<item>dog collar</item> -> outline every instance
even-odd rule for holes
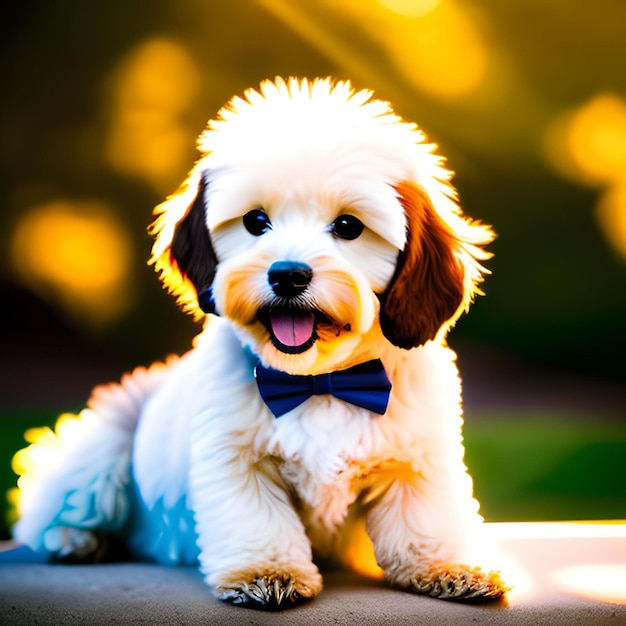
[[[277,419],[292,410],[314,395],[331,395],[346,402],[382,415],[386,411],[392,386],[387,376],[382,363],[378,358],[341,371],[317,375],[291,375],[281,371],[266,367],[259,362],[255,369],[255,375],[261,397]]]

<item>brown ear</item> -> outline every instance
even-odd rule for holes
[[[455,252],[459,243],[453,231],[438,215],[425,192],[413,183],[403,182],[395,187],[405,212],[407,221],[407,240],[404,250],[400,253],[395,274],[387,290],[381,298],[380,324],[384,334],[390,342],[401,348],[408,349],[416,347],[434,338],[444,324],[453,318],[465,300],[464,287],[464,270],[462,262]]]
[[[160,277],[168,291],[177,297],[179,303],[196,317],[200,317],[202,313],[214,312],[211,308],[211,287],[217,265],[217,260],[206,225],[206,199],[207,177],[205,172],[200,175],[194,174],[183,185],[178,193],[157,208],[159,216],[152,226],[150,231],[156,238],[151,261],[159,273]]]

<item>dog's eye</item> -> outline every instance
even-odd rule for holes
[[[268,216],[263,209],[258,208],[250,211],[243,216],[243,223],[248,232],[255,236],[259,236],[271,229],[271,223]]]
[[[346,240],[354,240],[360,236],[364,229],[364,224],[359,219],[352,215],[344,214],[336,218],[330,227],[330,231],[335,237]]]

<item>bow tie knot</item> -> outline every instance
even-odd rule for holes
[[[333,390],[332,385],[332,373],[328,373],[310,377],[312,378],[312,395],[332,395]]]
[[[292,375],[263,366],[260,362],[256,367],[255,374],[261,397],[277,418],[292,410],[314,395],[331,395],[346,402],[382,415],[386,411],[391,389],[391,384],[380,360],[376,359],[341,371],[317,375]]]

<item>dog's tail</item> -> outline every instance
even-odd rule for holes
[[[178,357],[171,357],[164,363],[156,363],[148,368],[140,367],[122,377],[120,383],[99,386],[94,390],[86,408],[77,415],[65,414],[60,416],[54,428],[35,428],[26,432],[25,437],[30,445],[16,453],[13,460],[13,470],[19,475],[18,486],[9,497],[16,510],[14,517],[19,518],[12,532],[16,539],[36,550],[58,552],[62,550],[59,537],[62,530],[68,528],[90,531],[102,530],[112,532],[119,530],[129,514],[130,465],[134,433],[145,402],[160,385]]]

